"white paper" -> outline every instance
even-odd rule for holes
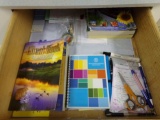
[[[83,19],[75,19],[73,23],[74,26],[73,31],[73,41],[74,43],[70,45],[69,55],[84,54],[99,54],[103,52],[103,51],[108,52],[112,52],[118,54],[134,56],[134,52],[132,44],[131,39],[88,39],[87,36],[87,28],[86,21]],[[68,31],[68,27],[69,23],[53,23],[51,24],[47,22],[45,22],[45,24],[43,32],[35,32],[31,34],[30,39],[31,42],[36,42],[40,40],[47,40],[47,41],[56,39],[60,39],[64,33],[65,33]]]
[[[50,24],[47,22],[46,21],[43,32],[35,32],[31,34],[30,38],[30,42],[36,42],[40,40],[45,40],[49,41],[50,40],[59,39],[61,38],[63,34],[67,32],[67,26],[64,24],[56,23]]]
[[[135,95],[139,95],[143,97],[143,96],[134,79],[133,78],[132,73],[131,75],[131,71],[129,67],[130,66],[115,64],[113,68],[113,74],[112,91],[111,103],[110,110],[112,112],[119,112],[126,109],[125,102],[128,98],[128,96],[123,86],[122,82],[118,73],[118,72],[122,75],[126,82],[130,87],[134,93]],[[132,69],[134,69],[140,81],[144,88],[144,86],[143,82],[139,69],[138,71],[138,67],[134,66],[134,68],[132,65]],[[138,108],[140,109],[136,109],[137,112],[142,112],[145,110]]]
[[[133,56],[134,54],[133,47],[131,41],[131,39],[115,39],[117,40],[111,39],[96,39],[92,40],[84,38],[82,39],[78,39],[76,43],[73,44],[70,48],[70,55],[81,54],[99,54],[103,52],[103,51],[108,52],[112,52],[117,54],[128,55]]]

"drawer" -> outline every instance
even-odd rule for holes
[[[8,111],[8,108],[14,84],[18,70],[21,57],[23,50],[24,44],[29,40],[31,27],[32,27],[33,15],[33,11],[31,10],[14,10],[13,13],[10,23],[9,28],[6,34],[3,45],[1,49],[0,58],[0,96],[1,94],[0,101],[0,119],[7,119],[11,118],[12,112]],[[150,8],[133,8],[134,13],[133,16],[138,29],[137,29],[136,33],[132,39],[136,56],[139,56],[145,72],[146,74],[148,84],[152,95],[155,108],[156,112],[157,112],[157,116],[149,117],[152,118],[160,118],[160,93],[159,95],[160,87],[160,79],[159,81],[160,75],[160,35],[157,27],[152,16]],[[98,110],[82,111],[76,111],[72,110],[72,111],[59,112],[51,111],[50,113],[50,117],[61,119],[65,118],[66,119],[76,119],[74,118],[83,119],[89,118],[94,119],[99,119],[106,118],[103,111]],[[136,118],[149,118],[148,117],[141,117],[133,117]],[[111,118],[109,119],[117,119],[115,118],[109,117]]]

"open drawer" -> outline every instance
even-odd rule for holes
[[[8,111],[8,108],[15,80],[18,70],[21,57],[23,50],[24,44],[29,40],[31,27],[32,27],[33,17],[33,11],[31,10],[14,10],[13,13],[8,31],[7,31],[5,39],[1,50],[0,57],[0,96],[1,94],[0,101],[0,119],[10,119],[12,114],[12,112]],[[148,118],[160,118],[160,93],[159,95],[160,87],[160,79],[159,81],[160,75],[160,35],[158,29],[158,28],[155,23],[152,16],[151,11],[149,8],[133,8],[134,12],[133,16],[136,23],[138,29],[136,33],[133,38],[133,42],[134,48],[136,55],[140,57],[142,65],[143,65],[147,80],[153,99],[154,105],[157,115],[158,116],[153,116]],[[83,119],[88,119],[86,118],[95,119],[99,119],[106,118],[103,111],[97,110],[93,111],[73,111],[57,112],[51,111],[49,116],[58,119],[76,119],[74,118]],[[134,117],[135,118],[140,119],[138,118],[144,119],[149,117],[142,116],[144,117]],[[118,119],[120,118],[116,118],[110,117],[110,119]],[[130,118],[128,119],[133,118],[133,117],[128,117]],[[122,117],[125,118],[129,118],[127,117]]]

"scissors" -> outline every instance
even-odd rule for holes
[[[122,75],[118,72],[121,80],[123,84],[125,90],[128,95],[129,98],[125,101],[125,103],[127,107],[128,110],[135,110],[136,108],[137,107],[144,108],[146,104],[146,102],[144,98],[145,97],[143,97],[139,95],[135,95],[131,88],[129,86],[124,79]]]

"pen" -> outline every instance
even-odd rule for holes
[[[146,91],[146,93],[148,97],[150,100],[150,101],[152,104],[153,106],[152,98],[147,84],[146,78],[144,74],[143,69],[140,63],[138,63],[140,72],[143,80]]]
[[[112,59],[110,57],[110,62],[109,66],[110,70],[110,79],[109,84],[110,90],[109,94],[110,92],[110,99],[111,101],[112,91],[112,80],[113,70],[113,66]]]
[[[150,101],[150,100],[147,95],[144,89],[137,76],[137,75],[133,69],[131,69],[131,72],[134,78],[134,79],[136,82],[141,92],[144,97],[150,108],[153,108],[153,106],[151,102]]]
[[[111,53],[110,57],[111,55],[111,59],[112,57],[115,58],[121,59],[129,61],[139,62],[140,60],[140,58],[136,57],[132,57],[118,54],[112,53]]]
[[[110,54],[112,53],[109,52],[103,52],[103,53],[106,57],[106,64],[107,70],[108,80],[109,94],[110,99],[111,99],[112,91],[112,77],[113,65],[111,57],[110,59]]]

